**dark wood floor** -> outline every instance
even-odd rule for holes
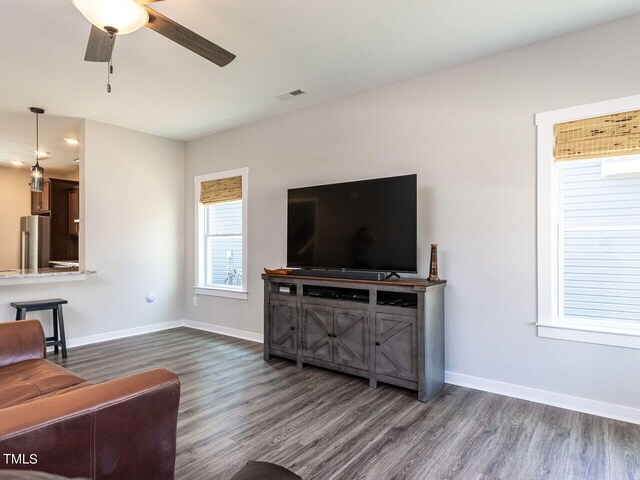
[[[432,479],[499,480],[531,479],[602,480],[640,479],[640,426],[450,385],[427,404],[418,403],[414,392],[386,386],[371,390],[365,380],[311,367],[298,370],[293,362],[278,360],[264,363],[260,344],[183,328],[72,349],[67,361],[51,358],[91,381],[100,382],[145,369],[164,366],[175,371],[183,382],[178,431],[177,479],[228,479],[249,460],[265,460],[286,466],[306,479]]]

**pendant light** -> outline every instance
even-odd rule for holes
[[[31,182],[30,184],[32,192],[42,192],[44,185],[44,169],[39,164],[40,151],[39,148],[39,115],[45,113],[44,109],[36,107],[31,107],[30,111],[36,115],[36,163],[31,169]]]

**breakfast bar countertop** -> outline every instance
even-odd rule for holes
[[[75,266],[68,268],[50,268],[28,269],[24,270],[20,269],[14,269],[0,270],[0,286],[7,285],[14,285],[28,283],[34,283],[77,280],[84,280],[88,274],[96,274],[97,272],[93,270],[81,270]]]

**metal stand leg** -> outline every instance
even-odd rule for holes
[[[52,309],[53,315],[53,338],[54,342],[58,342],[61,340],[60,339],[58,331],[58,322],[57,307],[56,309]],[[56,355],[59,351],[59,348],[57,343],[55,343],[54,346],[54,352]]]
[[[57,315],[59,324],[60,338],[62,345],[62,356],[65,360],[67,357],[66,339],[65,332],[62,305],[57,305]]]

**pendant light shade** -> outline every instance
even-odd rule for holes
[[[71,0],[74,6],[94,25],[98,28],[104,30],[108,27],[116,29],[118,34],[124,34],[131,33],[146,25],[149,20],[149,16],[146,10],[138,3],[134,0]]]
[[[31,107],[30,111],[36,115],[36,161],[35,165],[31,169],[31,181],[30,186],[32,192],[42,192],[44,187],[44,170],[39,164],[39,115],[45,113],[44,109],[36,107]]]
[[[42,192],[44,185],[44,169],[39,166],[38,162],[31,168],[31,184],[30,182],[32,192]]]

